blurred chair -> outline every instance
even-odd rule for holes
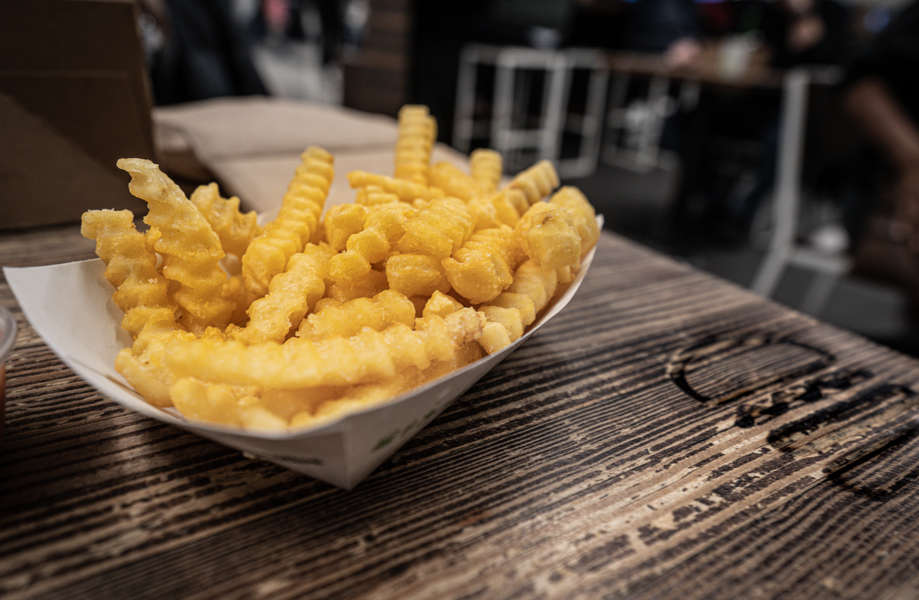
[[[786,267],[792,265],[814,271],[814,276],[801,304],[801,310],[817,316],[829,298],[838,279],[851,270],[851,260],[844,254],[823,252],[797,241],[797,232],[801,198],[800,185],[807,102],[809,85],[813,82],[831,85],[840,79],[839,69],[829,68],[819,70],[793,69],[784,76],[778,164],[773,196],[773,215],[774,225],[767,252],[755,276],[751,288],[758,294],[768,297],[773,293]]]
[[[580,139],[577,153],[574,157],[557,159],[559,170],[565,177],[581,177],[588,176],[594,172],[597,166],[603,129],[603,115],[609,76],[605,54],[591,49],[569,49],[564,52],[568,70],[568,98],[570,93],[576,71],[587,71],[587,87],[586,100],[583,114],[575,114],[567,110],[563,132],[573,134]]]
[[[535,150],[538,157],[555,161],[562,176],[588,176],[596,167],[603,117],[603,106],[607,83],[607,72],[602,53],[587,49],[553,50],[518,47],[500,47],[475,44],[464,47],[460,57],[453,139],[454,146],[465,152],[469,151],[473,138],[489,138],[491,146],[504,155],[509,168],[514,169],[525,167],[520,157],[527,150]],[[573,69],[589,69],[588,95],[584,114],[569,118],[567,111]],[[476,112],[478,69],[483,66],[494,66],[495,72],[493,97],[490,117],[484,117]],[[562,135],[566,130],[579,135],[581,139],[577,156],[560,161]],[[543,73],[541,99],[536,110],[532,115],[534,73]]]
[[[660,146],[665,121],[677,111],[679,105],[689,109],[697,104],[700,92],[699,81],[677,77],[671,84],[671,78],[661,73],[650,75],[646,98],[629,101],[629,91],[634,75],[628,70],[618,70],[614,67],[612,85],[606,119],[606,143],[603,150],[603,158],[606,163],[642,172],[658,167],[671,168],[678,161],[673,153],[662,150]],[[676,86],[678,101],[670,96],[670,88]]]

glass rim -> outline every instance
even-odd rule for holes
[[[0,366],[4,363],[12,348],[16,339],[17,331],[17,326],[16,321],[10,311],[0,305]]]

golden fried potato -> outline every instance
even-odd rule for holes
[[[406,223],[417,214],[417,210],[408,204],[400,203],[388,203],[369,207],[367,217],[365,221],[365,228],[377,230],[391,244],[396,243],[405,232]]]
[[[578,188],[571,186],[564,186],[550,198],[550,204],[560,206],[567,211],[569,221],[577,232],[581,241],[581,255],[585,255],[597,242],[600,233],[596,218],[595,210],[584,195]]]
[[[184,312],[180,319],[189,329],[199,331],[208,325],[226,326],[235,310],[235,303],[226,297],[224,288],[229,278],[219,265],[224,255],[218,236],[194,204],[187,199],[181,189],[151,161],[140,159],[119,159],[117,166],[131,175],[130,192],[147,203],[149,211],[144,220],[156,233],[155,249],[163,258],[162,275],[178,285],[172,297]]]
[[[508,185],[508,189],[517,189],[523,192],[527,202],[531,205],[543,199],[559,185],[559,179],[554,167],[548,160],[542,160],[514,177]]]
[[[430,168],[429,177],[432,185],[442,190],[449,196],[455,197],[467,202],[478,196],[485,195],[489,190],[471,176],[465,173],[453,164],[445,162],[438,162]]]
[[[370,186],[375,186],[387,192],[395,194],[403,201],[410,202],[420,198],[427,200],[444,196],[443,191],[410,181],[397,179],[382,175],[357,170],[348,173],[349,184],[353,188],[360,188]]]
[[[395,149],[395,177],[423,185],[428,183],[427,173],[432,149],[436,136],[436,128],[434,120],[430,117],[427,106],[407,105],[401,108],[398,114],[398,137]]]
[[[320,217],[334,173],[332,156],[320,147],[310,147],[301,157],[302,161],[287,189],[277,218],[266,226],[262,234],[253,239],[242,258],[242,272],[246,288],[253,297],[260,297],[267,293],[271,278],[285,270],[290,257],[303,249],[306,243],[312,239],[318,228]]]
[[[487,193],[498,188],[502,174],[502,159],[501,154],[493,150],[487,149],[476,149],[470,155],[470,171],[471,175]]]
[[[124,313],[121,326],[135,339],[144,328],[152,327],[170,329],[175,328],[175,305],[168,296],[168,282],[156,269],[157,257],[146,243],[145,236],[137,231],[134,225],[132,212],[128,210],[91,210],[83,213],[81,221],[81,235],[96,242],[96,253],[106,264],[105,277],[114,288],[113,301]]]
[[[579,265],[581,254],[581,239],[570,218],[568,211],[561,206],[543,202],[537,202],[521,218],[516,227],[516,237],[526,254],[538,264],[546,268],[557,269],[566,267],[575,268]]]
[[[443,259],[442,263],[447,279],[454,290],[472,304],[478,304],[492,300],[513,282],[513,271],[523,259],[523,253],[512,229],[503,225],[499,227],[480,230],[472,235],[462,248],[456,251],[453,257]]]
[[[355,195],[355,203],[367,206],[372,206],[382,204],[387,204],[400,202],[399,196],[394,193],[385,191],[380,186],[371,185],[358,188]]]
[[[235,196],[228,198],[221,197],[216,182],[196,188],[189,199],[198,209],[218,235],[224,252],[241,258],[252,239],[262,232],[257,222],[257,216],[255,211],[244,213],[239,210],[240,202],[239,198]]]
[[[526,327],[530,325],[555,293],[558,285],[557,270],[543,267],[531,259],[520,265],[515,273],[514,281],[508,290],[502,293],[489,304],[478,308],[486,315],[487,322],[483,329],[479,342],[485,351],[491,354],[499,351],[520,337]]]
[[[535,320],[537,310],[533,298],[525,294],[507,291],[500,294],[494,299],[489,302],[489,306],[495,306],[505,308],[511,308],[517,310],[520,315],[521,322],[526,326],[532,324]],[[536,299],[540,299],[539,295]],[[544,287],[543,290],[548,289]]]
[[[349,413],[382,403],[414,387],[422,382],[417,369],[409,368],[381,381],[351,386],[328,388],[318,388],[334,390],[332,394],[309,409],[300,411],[293,415],[290,421],[290,428],[299,428],[318,425]]]
[[[447,292],[450,286],[440,261],[434,257],[421,254],[399,254],[391,257],[387,260],[385,266],[386,280],[390,288],[408,296],[419,296],[428,297],[436,291]]]
[[[166,361],[177,377],[195,377],[207,381],[275,389],[294,389],[325,385],[350,385],[393,377],[401,368],[410,367],[425,369],[434,362],[452,359],[460,347],[478,339],[485,322],[484,316],[469,307],[443,318],[431,316],[417,321],[415,331],[402,324],[392,325],[380,332],[366,327],[358,335],[317,340],[293,338],[281,344],[269,343],[246,345],[240,342],[211,339],[175,339],[167,345]]]
[[[404,226],[405,232],[396,245],[396,249],[402,254],[421,254],[440,259],[447,257],[460,248],[473,231],[474,223],[463,202],[455,198],[446,197],[433,200],[425,207],[418,211],[416,215],[407,221]]]
[[[329,267],[329,277],[335,282],[347,285],[368,273],[373,265],[384,261],[391,255],[392,245],[404,234],[406,222],[417,213],[415,209],[405,203],[390,203],[367,207],[361,230],[350,235],[345,244],[346,250],[332,258]]]
[[[248,310],[249,320],[245,327],[233,332],[232,338],[249,343],[255,343],[271,341],[282,342],[292,329],[296,329],[307,312],[325,293],[325,279],[327,272],[329,259],[333,256],[332,250],[326,245],[307,244],[303,252],[293,255],[289,261],[287,270],[272,278],[267,295],[252,302]]]
[[[115,368],[146,401],[156,406],[171,406],[169,388],[176,378],[173,371],[166,365],[166,347],[169,342],[180,338],[187,341],[196,339],[192,333],[176,329],[159,331],[147,330],[137,338],[132,347],[122,349],[116,357]]]
[[[515,227],[521,215],[525,213],[529,206],[522,192],[516,189],[509,189],[473,199],[467,205],[468,210],[475,220],[477,229],[496,227],[504,225]]]
[[[393,324],[401,323],[411,327],[415,322],[415,306],[406,296],[394,290],[385,290],[370,298],[357,298],[344,302],[331,301],[327,299],[302,321],[297,332],[297,336],[306,339],[319,339],[327,337],[357,335],[365,326],[379,331]]]
[[[330,207],[323,220],[324,227],[327,241],[334,251],[339,252],[345,249],[346,243],[351,235],[362,230],[364,226],[364,221],[368,213],[364,206],[357,204],[343,204]]]
[[[421,312],[423,317],[427,317],[433,315],[444,317],[463,308],[463,304],[456,299],[439,291],[435,291],[426,301]]]
[[[233,426],[243,426],[241,413],[249,402],[245,401],[257,394],[256,388],[204,382],[189,376],[174,382],[169,388],[169,393],[173,406],[186,417],[190,419]]]

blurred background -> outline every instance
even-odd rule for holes
[[[16,143],[3,152],[4,229],[66,221],[88,206],[43,206],[13,211],[9,198],[38,196],[48,179],[34,175],[36,161],[50,161],[72,184],[68,199],[124,188],[123,180],[104,165],[93,180],[87,173],[123,154],[155,155],[168,171],[188,186],[215,178],[258,209],[258,174],[289,172],[289,160],[275,169],[269,159],[293,128],[307,137],[392,142],[382,122],[351,111],[393,117],[403,103],[427,104],[438,121],[440,142],[464,154],[480,146],[500,150],[511,173],[543,157],[555,161],[565,182],[580,186],[606,218],[607,228],[817,317],[915,355],[919,353],[919,31],[919,3],[900,0],[510,0],[446,2],[399,0],[43,0],[3,6],[0,24],[0,125]]]

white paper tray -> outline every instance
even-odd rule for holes
[[[277,433],[244,430],[187,420],[172,409],[161,409],[148,404],[130,388],[113,367],[117,351],[130,344],[130,339],[120,327],[122,313],[111,301],[112,289],[103,276],[105,265],[98,259],[32,268],[4,268],[4,274],[26,317],[36,331],[62,361],[101,394],[128,409],[291,469],[348,489],[358,483],[476,382],[566,306],[579,288],[594,256],[595,248],[585,258],[579,275],[566,291],[521,338],[503,350],[382,404],[353,412],[318,426]]]

